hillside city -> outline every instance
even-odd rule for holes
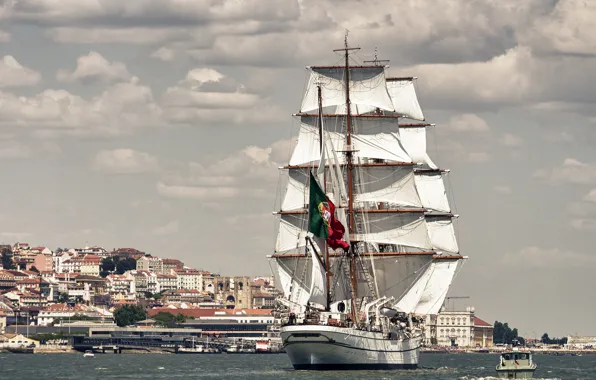
[[[124,305],[140,305],[149,310],[167,309],[173,314],[178,314],[178,310],[190,316],[193,309],[270,309],[279,293],[275,288],[272,279],[268,277],[226,277],[207,271],[188,267],[178,259],[157,257],[133,248],[121,248],[110,251],[98,246],[90,247],[52,250],[42,246],[35,247],[25,243],[1,246],[2,258],[0,269],[0,317],[12,317],[17,313],[28,318],[27,323],[43,326],[51,325],[59,319],[70,316],[71,320],[76,318],[104,323],[114,323],[114,310]],[[0,330],[4,327],[0,321]],[[264,310],[265,315],[271,310]]]
[[[29,331],[33,337],[65,338],[75,333],[92,336],[97,328],[104,335],[109,329],[112,338],[124,333],[142,335],[135,328],[153,328],[156,334],[171,334],[166,328],[182,327],[188,336],[224,338],[280,339],[272,328],[276,322],[272,314],[277,298],[282,294],[275,286],[274,277],[224,276],[201,269],[190,268],[178,259],[157,257],[134,248],[120,248],[109,251],[99,246],[52,250],[47,247],[18,242],[12,245],[0,245],[0,348],[40,343],[29,338]],[[517,331],[497,321],[494,326],[479,318],[471,306],[460,310],[443,308],[437,316],[429,316],[426,321],[425,342],[428,350],[436,347],[484,349],[494,347],[498,340],[510,342],[518,338]],[[528,342],[591,348],[592,339],[574,337],[574,342],[544,337],[540,341],[527,338]]]

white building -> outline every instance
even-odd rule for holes
[[[40,311],[38,317],[38,324],[42,326],[46,326],[53,323],[59,324],[60,323],[67,323],[72,322],[80,316],[91,318],[97,322],[108,323],[114,323],[113,314],[106,310],[99,308],[78,304],[71,306],[67,304],[54,304]]]
[[[565,347],[571,349],[583,349],[588,347],[593,348],[591,347],[596,347],[596,336],[568,336],[568,341]]]
[[[473,307],[467,307],[465,311],[455,311],[441,310],[437,316],[427,316],[425,331],[425,344],[427,345],[471,347],[491,347],[493,344],[493,326],[475,316],[475,312]]]
[[[134,280],[124,275],[111,274],[106,277],[106,286],[109,293],[114,294],[136,294],[135,282]]]
[[[176,275],[168,274],[157,274],[156,277],[158,284],[159,284],[160,292],[163,292],[169,290],[176,290],[178,285],[178,280]]]
[[[62,252],[64,253],[57,254],[53,256],[54,266],[53,264],[56,273],[68,273],[64,269],[63,263],[68,260],[70,260],[73,256],[73,255],[67,252]]]
[[[175,274],[177,277],[177,289],[189,289],[203,290],[203,277],[202,272],[194,269],[187,268],[185,269],[176,269],[172,270],[172,274]]]
[[[147,256],[143,256],[137,260],[136,265],[136,270],[141,270],[153,272],[159,274],[163,273],[163,263],[161,258],[157,257]]]

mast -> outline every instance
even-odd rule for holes
[[[353,208],[353,153],[351,147],[351,109],[349,83],[350,79],[349,66],[349,52],[353,50],[358,50],[361,48],[349,48],[347,39],[348,33],[346,30],[345,40],[343,49],[336,49],[333,51],[343,51],[345,59],[345,89],[346,111],[346,123],[347,132],[346,141],[347,147],[346,151],[347,165],[348,199],[348,230],[349,234],[353,234],[355,229],[355,222]],[[357,289],[356,262],[354,244],[350,243],[350,262],[349,269],[352,292],[351,297],[351,307],[353,319],[356,323],[357,319],[356,307]]]
[[[325,259],[324,261],[326,285],[326,301],[325,310],[329,310],[331,301],[330,278],[330,263],[329,250],[326,240],[325,242]],[[319,113],[319,129],[320,147],[321,157],[324,157],[323,130],[323,113],[321,88],[320,83],[317,87],[318,99]],[[323,190],[326,194],[326,182],[325,162],[319,163],[319,171],[321,168],[321,163],[323,166]]]

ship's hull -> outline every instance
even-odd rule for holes
[[[502,370],[497,369],[498,378],[521,379],[528,379],[533,378],[535,368],[531,369],[500,369]]]
[[[300,370],[329,370],[412,369],[417,368],[422,337],[418,336],[402,340],[389,340],[384,338],[382,333],[358,330],[350,328],[321,325],[290,325],[282,327],[280,333],[284,347],[295,369]]]

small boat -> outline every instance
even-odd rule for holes
[[[94,353],[90,350],[86,350],[84,354],[83,353],[83,357],[94,357]]]
[[[536,370],[537,366],[533,361],[531,352],[527,350],[519,350],[515,348],[504,352],[500,356],[500,362],[496,369],[499,378],[518,379],[526,379],[533,378],[534,371]]]
[[[182,347],[178,348],[177,353],[180,354],[218,354],[222,352],[216,348],[209,347],[209,342],[207,339],[207,345],[205,346],[201,344],[197,345],[195,343],[194,336],[192,339],[192,343],[191,347]]]
[[[28,354],[33,354],[34,352],[34,347],[30,346],[24,347],[26,346],[20,346],[18,347],[7,347],[6,350],[11,353]]]

